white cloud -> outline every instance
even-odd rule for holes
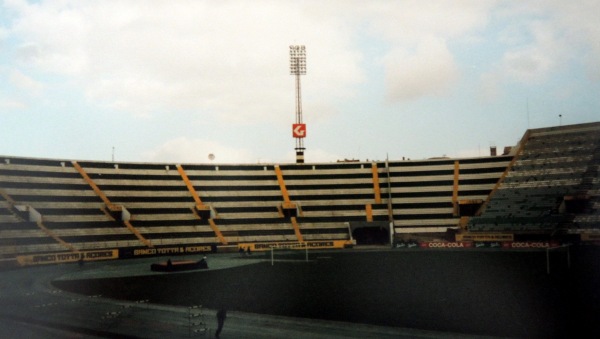
[[[364,59],[357,44],[360,33],[389,44],[389,53],[383,57],[386,70],[387,98],[391,100],[410,100],[425,95],[440,95],[458,78],[458,68],[446,45],[448,40],[468,35],[486,24],[491,1],[426,2],[418,1],[398,2],[376,1],[366,4],[362,2],[281,2],[277,1],[235,2],[161,1],[157,2],[91,1],[44,1],[35,5],[16,2],[7,4],[18,14],[12,29],[24,42],[19,51],[23,63],[35,65],[43,70],[73,77],[82,87],[88,99],[115,109],[142,115],[184,109],[214,115],[229,122],[242,123],[259,120],[283,119],[281,112],[293,103],[293,82],[288,69],[288,44],[307,44],[308,74],[303,78],[305,99],[318,101],[307,105],[330,106],[334,102],[355,96],[354,86],[365,80],[366,75],[360,67],[360,62],[377,62]],[[336,114],[336,110],[327,110],[328,114]]]
[[[535,21],[525,26],[527,31],[531,36],[531,42],[516,46],[515,48],[509,48],[503,58],[500,71],[509,79],[513,81],[528,83],[537,83],[546,79],[557,67],[565,57],[563,43],[554,30],[550,22]]]
[[[448,48],[448,42],[460,38],[472,41],[479,40],[472,35],[477,33],[477,29],[485,26],[489,16],[488,12],[494,1],[454,1],[450,2],[438,1],[404,1],[400,2],[388,1],[374,1],[361,7],[361,13],[367,22],[372,35],[388,45],[389,49],[381,59],[385,69],[386,99],[391,102],[417,99],[424,96],[441,95],[460,78],[459,68],[452,54]]]
[[[361,55],[350,47],[351,25],[333,17],[324,17],[309,10],[312,6],[286,2],[208,2],[186,1],[177,2],[69,1],[49,2],[33,5],[20,4],[12,8],[19,13],[11,31],[25,41],[19,51],[21,62],[35,66],[42,70],[72,77],[81,85],[88,99],[116,109],[141,115],[180,109],[193,110],[238,123],[268,119],[282,119],[281,110],[293,104],[293,79],[289,74],[288,44],[307,44],[308,71],[313,92],[326,95],[332,100],[348,96],[352,86],[363,79],[358,64]]]
[[[11,84],[15,86],[20,89],[24,90],[31,94],[35,95],[40,93],[44,89],[44,85],[41,82],[37,81],[30,77],[24,74],[18,70],[13,70],[10,74],[9,79]]]
[[[141,161],[148,162],[196,163],[234,164],[243,163],[294,163],[296,158],[295,152],[292,150],[286,152],[281,159],[259,157],[253,150],[236,147],[230,147],[214,141],[197,138],[179,137],[168,141],[151,150],[141,153]],[[335,162],[343,157],[318,148],[312,149],[305,151],[305,156],[306,162],[316,163],[320,162],[327,163]],[[210,153],[214,156],[213,161],[209,157]]]
[[[23,109],[27,107],[23,102],[12,99],[0,97],[0,109],[1,107],[3,112],[4,112],[12,110],[18,110]]]
[[[419,44],[414,54],[408,54],[402,50],[398,50],[389,54],[384,61],[386,71],[387,97],[389,101],[410,100],[414,99],[427,95],[439,95],[444,93],[449,89],[451,84],[459,78],[460,73],[452,55],[443,41],[433,38],[425,40]]]
[[[506,19],[507,25],[499,34],[499,41],[505,48],[502,59],[481,77],[483,86],[484,96],[489,97],[492,82],[506,86],[516,83],[535,85],[543,83],[553,76],[561,72],[568,71],[572,65],[583,66],[587,71],[588,77],[593,81],[600,81],[600,26],[596,17],[596,13],[600,12],[600,3],[596,1],[570,2],[557,1],[543,1],[539,2],[513,3],[502,11],[501,16]]]
[[[413,45],[420,42],[423,37],[434,36],[439,38],[448,39],[462,36],[471,32],[475,29],[483,27],[487,22],[489,15],[488,11],[492,8],[495,1],[471,1],[467,0],[451,1],[430,1],[411,0],[407,1],[371,1],[367,3],[361,2],[361,6],[356,6],[357,10],[366,18],[370,20],[369,24],[375,35],[395,44],[400,43]]]
[[[554,1],[553,5],[555,14],[553,18],[555,21],[555,29],[563,34],[565,40],[568,44],[567,52],[569,57],[576,60],[580,60],[586,68],[589,78],[594,81],[600,81],[600,25],[598,19],[598,13],[600,13],[600,2],[591,0],[592,1]]]
[[[1,42],[9,36],[9,34],[8,30],[2,27],[0,27],[0,42]]]
[[[150,162],[177,162],[181,163],[193,162],[206,163],[210,161],[209,155],[214,154],[214,163],[249,163],[256,162],[257,158],[248,150],[241,148],[232,148],[213,141],[183,137],[179,137],[168,141],[157,147],[142,154],[142,160]]]
[[[70,115],[131,114],[150,117],[145,122],[165,123],[170,128],[157,131],[152,142],[164,144],[146,153],[147,160],[207,161],[207,150],[197,154],[197,149],[212,149],[217,156],[216,162],[256,162],[260,146],[252,145],[247,137],[232,138],[215,132],[211,138],[227,141],[211,144],[184,128],[178,131],[178,123],[210,122],[222,130],[251,129],[248,124],[288,129],[294,118],[294,79],[289,73],[289,44],[307,45],[307,75],[302,77],[304,120],[309,124],[309,141],[316,126],[336,121],[348,131],[365,129],[365,135],[384,133],[382,128],[398,110],[380,103],[424,100],[407,104],[423,110],[434,109],[426,99],[432,96],[444,96],[441,101],[466,98],[464,115],[475,114],[467,109],[473,88],[480,88],[482,98],[508,104],[511,98],[502,97],[518,84],[525,88],[538,88],[542,85],[570,82],[572,91],[561,91],[562,96],[577,95],[585,80],[600,81],[600,26],[596,17],[600,9],[599,1],[465,1],[375,0],[367,2],[355,0],[307,1],[209,1],[43,0],[35,2],[6,0],[3,8],[0,38],[2,76],[0,86],[5,93],[1,107],[23,108],[25,103],[32,109],[48,105],[67,107]],[[307,152],[307,161],[335,161],[340,157],[313,146]],[[336,130],[323,138],[321,145],[343,134]],[[260,155],[262,161],[280,161],[270,158],[271,148]],[[362,126],[364,113],[370,115],[370,126]],[[582,80],[580,68],[586,68],[589,79]],[[190,136],[166,142],[177,133]],[[432,139],[421,141],[415,140],[401,142],[441,143]],[[26,96],[37,91],[52,95]],[[470,82],[479,72],[480,83]],[[239,155],[234,148],[236,142],[240,148]],[[467,49],[484,46],[486,50]]]

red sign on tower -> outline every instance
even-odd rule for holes
[[[296,138],[305,138],[306,136],[306,124],[293,124],[293,137]]]

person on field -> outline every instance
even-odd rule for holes
[[[205,268],[207,269],[208,267],[207,260],[206,256],[202,256],[204,257],[199,261],[199,267],[201,268]]]
[[[226,311],[225,309],[221,309],[217,312],[216,316],[217,316],[218,325],[217,329],[215,333],[215,337],[218,338],[220,337],[220,334],[222,330],[226,316]]]

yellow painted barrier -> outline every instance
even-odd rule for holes
[[[128,221],[123,221],[123,223],[129,230],[131,232],[143,243],[147,246],[149,247],[153,247],[153,244],[148,239],[144,238],[142,234]]]
[[[191,246],[182,246],[160,247],[150,248],[124,249],[121,250],[121,258],[136,257],[170,255],[176,255],[185,254],[190,255],[203,253],[207,253],[212,251],[212,247],[209,245],[193,245]]]
[[[377,204],[381,203],[381,196],[379,184],[378,170],[377,165],[376,163],[372,163],[372,173],[373,181],[374,195],[374,199]]]
[[[18,263],[22,266],[63,263],[85,261],[90,261],[107,260],[118,259],[118,249],[109,249],[105,250],[85,251],[73,253],[74,252],[39,254],[33,255],[17,256],[16,258]]]
[[[366,209],[366,219],[368,222],[372,222],[373,220],[372,205],[370,204],[366,204],[365,211]]]
[[[220,242],[224,245],[227,245],[228,243],[224,237],[216,224],[213,219],[209,219],[209,224],[211,228],[215,233]]]
[[[82,177],[88,184],[93,190],[96,194],[98,196],[99,196],[108,207],[112,206],[112,204],[108,198],[100,189],[88,175],[85,171],[77,162],[78,161],[72,161],[72,163],[75,169],[79,172]]]
[[[598,233],[582,233],[580,236],[582,241],[600,241],[600,234]]]
[[[200,198],[193,185],[189,179],[186,173],[181,165],[176,165],[178,171],[181,177],[197,205],[198,205],[202,206],[203,204]]]
[[[88,175],[86,171],[76,162],[78,161],[71,161],[74,167],[80,174],[85,181],[102,200],[105,204],[107,209],[113,212],[119,212],[123,210],[123,207],[118,205],[114,205],[109,199],[95,183]],[[131,232],[144,244],[149,247],[153,247],[152,243],[147,239],[145,239],[141,233],[127,220],[122,220],[125,227]],[[114,219],[108,212],[107,215]]]
[[[70,250],[74,252],[78,252],[78,250],[71,245],[72,244],[66,242],[63,240],[53,232],[46,227],[41,220],[36,223],[40,229],[44,232],[50,237],[52,238],[63,246]]]
[[[300,230],[296,217],[291,217],[290,219],[296,236],[299,242],[302,243],[303,241],[303,237]]]
[[[290,201],[288,191],[287,191],[285,183],[282,172],[279,166],[275,165],[274,167],[280,189],[283,196],[284,202],[285,203],[289,203]]]

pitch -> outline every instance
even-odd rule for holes
[[[208,308],[294,317],[331,320],[475,335],[538,338],[561,338],[582,330],[589,334],[600,334],[600,294],[597,288],[600,284],[600,250],[596,247],[571,248],[568,258],[566,251],[551,252],[551,273],[547,274],[546,251],[428,251],[418,250],[318,252],[310,254],[309,262],[304,261],[303,254],[293,260],[279,260],[272,266],[269,259],[251,264],[192,273],[148,275],[97,279],[62,280],[53,283],[56,287],[78,293],[128,300],[148,300],[152,303],[187,306],[200,303]],[[242,262],[246,258],[233,258]]]

